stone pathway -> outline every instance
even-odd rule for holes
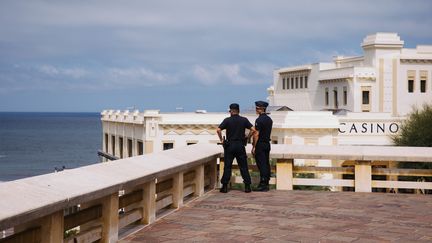
[[[124,243],[143,242],[294,242],[432,242],[432,196],[417,195],[369,193],[300,191],[273,191],[267,192],[254,192],[249,194],[239,191],[234,191],[224,194],[214,191],[186,205],[179,210],[159,220],[155,223],[120,241]]]

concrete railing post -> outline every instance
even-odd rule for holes
[[[64,232],[64,219],[63,210],[62,210],[45,217],[41,220],[41,242],[52,243],[58,243],[63,242]]]
[[[389,161],[388,164],[388,168],[391,169],[397,169],[397,165],[398,163],[394,161]],[[387,177],[387,181],[398,181],[398,175],[390,175],[388,176]],[[387,188],[387,192],[391,192],[396,193],[398,192],[398,188]]]
[[[114,193],[102,199],[102,235],[101,242],[106,243],[110,243],[119,241],[118,240],[119,215],[118,213],[119,207],[119,198],[118,193]]]
[[[183,204],[183,198],[184,180],[184,173],[182,172],[178,172],[180,173],[176,173],[173,178],[173,206],[174,208],[178,208],[182,206]]]
[[[144,184],[143,193],[143,199],[142,203],[143,213],[143,217],[141,221],[141,223],[145,224],[149,224],[154,222],[156,218],[156,185],[154,180],[151,180],[151,181]]]
[[[220,181],[222,179],[224,170],[224,158],[220,158],[219,167],[219,176],[218,180],[219,179],[217,183],[219,185],[218,187],[219,189],[222,185]]]
[[[195,168],[195,189],[194,196],[198,196],[199,197],[204,195],[204,164],[201,164]]]
[[[217,160],[215,160],[210,162],[210,190],[216,188],[217,183]]]
[[[293,190],[293,159],[279,159],[277,160],[276,173],[276,189],[279,190]]]
[[[14,227],[14,232],[19,234],[31,231],[33,230],[33,233],[27,234],[19,241],[15,240],[7,241],[4,242],[33,242],[62,243],[64,240],[64,217],[63,210],[61,210],[33,221],[28,222]]]
[[[355,192],[371,192],[372,190],[372,176],[371,161],[355,161]]]

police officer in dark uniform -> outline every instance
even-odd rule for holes
[[[259,169],[260,173],[260,182],[256,190],[259,191],[269,191],[269,182],[271,174],[271,170],[269,161],[270,147],[270,138],[272,127],[273,122],[271,118],[267,115],[266,110],[268,103],[263,101],[255,101],[256,108],[256,112],[259,116],[255,122],[255,126],[256,132],[253,137],[253,144],[252,153],[255,157],[256,163]]]
[[[255,131],[253,126],[248,119],[239,115],[239,104],[234,103],[229,106],[231,116],[224,119],[217,129],[217,133],[221,142],[224,146],[224,172],[221,179],[222,187],[219,192],[228,193],[228,184],[230,180],[233,159],[236,158],[245,186],[245,192],[247,193],[251,192],[251,178],[248,169],[246,152],[245,147],[246,143],[245,130],[247,129],[251,130],[249,136],[253,135]],[[222,137],[222,130],[226,129],[226,141]]]

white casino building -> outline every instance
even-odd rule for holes
[[[274,122],[272,137],[272,143],[315,145],[391,145],[390,135],[397,133],[401,122],[414,106],[420,106],[424,103],[432,103],[432,45],[420,45],[413,49],[403,48],[404,43],[396,33],[376,33],[365,38],[361,45],[364,51],[363,56],[350,57],[336,56],[331,63],[317,63],[291,67],[286,67],[275,70],[273,84],[268,90],[271,116]],[[156,110],[150,110],[142,112],[105,110],[101,113],[103,128],[103,151],[121,158],[133,156],[196,143],[217,143],[218,139],[215,130],[228,113],[208,113],[204,112],[188,113],[184,112],[170,113],[162,113]],[[296,163],[324,166],[343,162],[327,161],[308,161],[296,160]],[[257,115],[242,113],[253,123]],[[281,107],[293,109],[291,111],[282,111]]]
[[[365,55],[352,57],[335,56],[332,63],[318,63],[278,69],[274,71],[274,85],[268,89],[270,105],[285,105],[294,110],[313,111],[327,109],[344,109],[354,112],[388,113],[394,116],[403,116],[410,112],[413,105],[420,105],[426,102],[431,102],[432,87],[431,82],[432,60],[432,46],[421,45],[414,49],[403,48],[404,43],[396,33],[379,33],[365,37],[361,45]]]

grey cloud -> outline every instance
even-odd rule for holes
[[[243,63],[245,64],[229,64],[207,65],[195,65],[193,72],[195,79],[199,82],[205,85],[223,84],[246,85],[251,84],[270,83],[269,75],[273,71],[274,66],[270,64],[261,63],[257,63],[253,64]]]
[[[177,83],[178,81],[175,76],[154,71],[144,67],[129,68],[109,67],[96,70],[77,67],[68,67],[68,68],[45,64],[38,66],[27,66],[17,65],[7,68],[3,67],[0,71],[0,92],[34,90],[49,90],[53,91],[76,90],[120,90],[134,88],[157,86]]]
[[[360,52],[359,45],[365,35],[379,31],[398,31],[402,38],[421,39],[431,44],[432,2],[426,0],[404,1],[345,1],[340,0],[330,1],[285,1],[281,0],[265,1],[252,0],[230,1],[226,0],[216,1],[189,0],[183,1],[117,1],[113,0],[99,1],[4,0],[0,2],[0,86],[4,89],[15,87],[87,89],[122,87],[144,87],[196,82],[206,85],[216,85],[220,83],[239,84],[260,84],[270,81],[274,67],[328,60],[334,55],[352,55]],[[6,67],[22,62],[28,68],[21,68],[19,74]]]
[[[175,76],[158,72],[153,71],[147,68],[140,67],[138,68],[109,68],[107,74],[108,74],[107,79],[111,81],[114,87],[118,88],[142,86],[149,86],[162,85],[173,84],[178,82]]]
[[[48,75],[49,76],[61,76],[68,77],[76,79],[85,77],[89,72],[86,70],[82,68],[57,68],[53,66],[49,65],[43,65],[37,68],[40,72]]]

